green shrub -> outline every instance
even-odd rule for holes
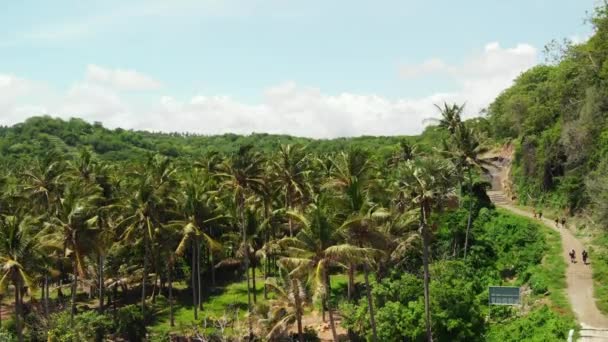
[[[14,333],[11,332],[7,329],[3,327],[0,327],[0,341],[5,342],[17,342],[18,340]]]
[[[64,312],[51,316],[51,327],[48,333],[48,341],[53,342],[69,342],[92,341],[103,341],[105,337],[112,329],[112,324],[111,319],[94,311],[88,311],[74,316],[73,322],[71,321],[69,312]]]
[[[491,325],[489,331],[485,337],[485,341],[509,342],[511,341],[515,342],[526,341],[530,342],[553,341],[566,341],[569,330],[574,328],[574,322],[566,316],[561,315],[551,310],[546,306],[534,310],[525,316],[517,317],[513,317],[512,319]]]
[[[533,294],[544,294],[548,292],[548,282],[547,280],[542,273],[532,273],[530,277],[529,282],[531,288],[533,292]]]
[[[115,325],[115,333],[131,341],[139,341],[143,340],[146,334],[146,330],[144,316],[139,305],[128,305],[117,310]]]

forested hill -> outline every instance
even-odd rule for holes
[[[75,152],[82,147],[89,147],[104,160],[129,160],[141,158],[148,153],[159,153],[172,157],[196,157],[212,152],[227,154],[235,151],[242,145],[252,145],[254,149],[263,152],[275,151],[283,144],[298,144],[307,146],[308,152],[320,154],[340,151],[353,147],[361,148],[373,151],[376,156],[387,157],[393,153],[401,141],[415,142],[419,144],[421,149],[428,149],[433,143],[442,139],[444,133],[434,127],[428,128],[422,136],[412,137],[402,136],[376,137],[366,136],[350,138],[323,139],[319,140],[285,135],[275,135],[260,133],[248,135],[227,134],[211,136],[182,133],[157,133],[142,131],[125,130],[120,128],[111,130],[103,127],[102,123],[90,123],[76,118],[65,120],[45,116],[28,118],[25,122],[9,127],[0,127],[0,152],[4,158],[20,158],[41,155],[54,148],[66,153]]]
[[[591,18],[595,33],[583,44],[549,44],[549,55],[556,57],[554,63],[535,67],[522,74],[511,87],[502,93],[488,108],[488,118],[494,137],[503,142],[513,140],[515,147],[515,167],[513,171],[514,186],[521,202],[573,212],[590,207],[601,221],[608,223],[608,17],[606,7],[599,7]]]

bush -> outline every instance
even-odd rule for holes
[[[320,341],[316,332],[313,328],[307,327],[303,328],[304,341],[309,342],[316,342]],[[297,333],[293,333],[292,335],[291,333],[291,340],[294,341],[299,341],[299,336]]]
[[[5,342],[17,342],[18,340],[16,336],[11,332],[5,328],[1,326],[0,331],[0,341]]]
[[[485,341],[497,341],[501,342],[518,341],[528,341],[532,342],[549,341],[566,341],[569,330],[575,327],[573,321],[566,316],[559,315],[551,310],[546,306],[543,306],[522,317],[515,317],[509,321],[505,321],[491,325],[489,332],[485,337]]]
[[[103,341],[105,337],[112,329],[112,324],[111,319],[94,311],[88,311],[74,316],[73,322],[70,321],[70,312],[64,312],[51,316],[51,327],[48,333],[48,341],[53,342],[68,342],[91,341]]]
[[[533,274],[532,272],[529,282],[530,286],[534,294],[544,294],[548,292],[548,283],[542,273],[538,273],[534,272]]]
[[[144,339],[146,334],[146,330],[144,316],[141,311],[141,308],[137,305],[128,305],[119,309],[116,314],[115,331],[117,334],[131,341],[140,341]]]

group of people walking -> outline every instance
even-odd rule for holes
[[[566,218],[564,217],[561,218],[557,217],[554,220],[556,228],[560,228],[560,224],[561,224],[561,228],[567,228],[566,225]],[[533,217],[542,220],[542,214],[543,216],[542,210],[539,210],[533,209]],[[567,254],[569,254],[571,263],[576,263],[576,253],[574,249],[573,249]],[[587,251],[583,250],[581,254],[582,258],[584,264],[587,265],[588,255]]]
[[[571,263],[576,263],[576,253],[574,249],[572,249],[569,253]],[[582,259],[584,264],[587,265],[588,254],[586,250],[583,250],[582,255]]]
[[[557,229],[558,228],[560,227],[560,221],[562,228],[566,228],[566,218],[564,217],[561,218],[561,221],[560,218],[556,217],[554,221],[555,221],[555,225]]]

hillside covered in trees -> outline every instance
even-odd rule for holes
[[[603,6],[593,16],[595,33],[585,44],[558,46],[556,62],[526,71],[489,106],[486,117],[462,121],[463,106],[446,103],[437,107],[439,119],[418,137],[367,137],[321,140],[264,134],[205,136],[108,129],[99,123],[36,116],[13,126],[0,128],[0,315],[0,341],[173,341],[179,338],[212,341],[316,341],[322,335],[328,340],[373,341],[563,341],[578,325],[566,295],[565,268],[560,234],[537,222],[494,207],[487,194],[492,149],[511,143],[515,150],[511,177],[518,202],[575,214],[583,213],[604,225],[608,219],[608,11]],[[488,287],[496,284],[522,288],[522,305],[517,308],[488,306]],[[594,271],[607,267],[603,254],[592,254]],[[599,308],[607,312],[606,289],[598,286]]]
[[[591,19],[595,32],[585,43],[575,44],[569,42],[548,44],[547,52],[554,57],[553,63],[532,68],[518,77],[513,86],[503,92],[489,107],[487,116],[493,137],[502,142],[512,141],[516,147],[513,180],[520,201],[563,210],[573,213],[592,208],[594,216],[604,224],[608,223],[608,118],[608,18],[605,7],[599,7]]]

